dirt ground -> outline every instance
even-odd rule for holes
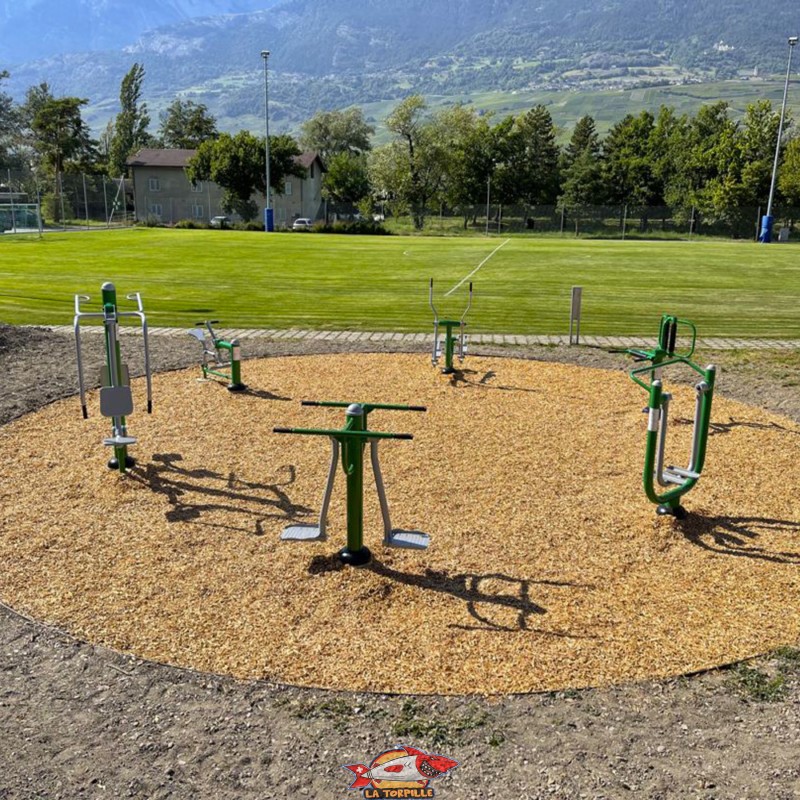
[[[0,798],[331,798],[351,796],[344,764],[366,763],[399,742],[446,755],[460,763],[451,774],[432,783],[440,798],[776,798],[800,798],[800,651],[789,647],[755,661],[684,678],[604,689],[490,698],[351,694],[237,681],[146,662],[78,640],[0,606],[0,725],[4,734],[0,757]],[[0,424],[77,390],[72,339],[37,329],[0,328]],[[720,393],[800,420],[800,357],[790,351],[700,354],[700,359],[721,365]],[[533,348],[527,352],[484,348],[480,351],[620,369],[626,366],[624,358],[585,348]],[[160,370],[189,366],[197,359],[196,341],[152,337],[153,360]],[[247,356],[339,351],[334,344],[255,341],[244,347]],[[87,375],[96,374],[100,349],[86,347]],[[744,527],[729,534],[732,542],[752,539],[753,533]],[[348,351],[393,349],[371,346],[347,346]],[[131,358],[132,372],[142,367]]]

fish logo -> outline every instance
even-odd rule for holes
[[[370,765],[361,764],[343,765],[343,769],[350,770],[356,777],[349,788],[362,790],[365,800],[376,798],[434,798],[434,790],[428,786],[430,780],[443,776],[458,765],[456,761],[441,755],[427,754],[415,748],[404,745],[399,745],[382,753],[374,759]]]

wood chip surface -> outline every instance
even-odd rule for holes
[[[109,422],[100,417],[96,393],[89,396],[90,420],[82,420],[77,399],[58,402],[0,429],[0,597],[5,603],[84,639],[172,665],[299,685],[384,692],[450,694],[527,692],[602,685],[688,673],[741,659],[796,640],[800,631],[800,428],[792,421],[715,396],[706,468],[697,487],[685,497],[688,519],[658,518],[642,490],[646,395],[623,374],[566,365],[498,358],[469,358],[458,378],[441,375],[424,356],[358,354],[246,360],[242,375],[251,392],[231,395],[219,383],[197,381],[199,369],[156,375],[153,415],[144,414],[144,383],[133,382],[137,409],[128,421],[138,464],[125,477],[107,469]],[[367,568],[340,568],[334,553],[345,544],[345,480],[339,468],[325,542],[281,542],[278,535],[286,524],[317,521],[331,452],[326,437],[273,435],[272,426],[338,428],[344,424],[344,409],[302,408],[300,399],[388,402],[428,405],[426,414],[380,411],[370,414],[370,429],[413,433],[414,440],[381,442],[381,462],[394,527],[429,532],[432,546],[424,552],[386,549],[369,459],[365,460],[365,541],[375,556]],[[687,466],[694,401],[690,387],[670,385],[674,395],[667,461]]]

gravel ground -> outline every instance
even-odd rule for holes
[[[291,688],[190,672],[143,661],[79,641],[0,606],[0,724],[5,734],[0,752],[0,798],[326,798],[347,797],[350,780],[340,765],[367,762],[399,741],[446,755],[460,762],[451,775],[432,784],[442,798],[756,798],[800,798],[800,654],[791,648],[744,665],[676,680],[596,690],[483,699],[369,695]],[[50,401],[76,393],[74,350],[70,338],[43,330],[0,327],[0,425]],[[720,392],[800,420],[797,354],[714,353],[722,369]],[[621,369],[622,358],[583,348],[539,348],[504,353]],[[195,342],[153,337],[153,359],[159,369],[176,369],[196,362]],[[244,347],[249,356],[339,351],[341,347],[260,340]],[[87,375],[100,364],[99,348],[86,347]],[[374,345],[348,350],[392,350]],[[131,357],[132,372],[141,368]]]

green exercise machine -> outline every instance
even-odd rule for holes
[[[324,540],[326,536],[326,521],[340,454],[342,467],[346,477],[347,545],[338,553],[341,563],[356,566],[366,564],[371,558],[370,550],[363,544],[363,479],[364,449],[369,442],[371,460],[383,521],[385,546],[412,549],[426,549],[429,543],[429,535],[421,532],[392,529],[387,499],[378,458],[378,442],[388,439],[413,439],[413,435],[372,431],[368,429],[368,414],[375,410],[387,410],[425,412],[426,407],[395,404],[335,402],[329,401],[302,401],[303,406],[345,408],[345,426],[340,429],[274,428],[274,433],[326,436],[331,440],[332,454],[318,525],[297,524],[286,527],[281,535],[281,540]]]
[[[648,393],[648,406],[644,409],[648,414],[647,436],[643,476],[644,490],[649,500],[657,505],[657,514],[683,517],[686,513],[680,501],[695,485],[701,476],[705,461],[716,372],[716,367],[712,364],[703,369],[691,360],[696,344],[696,328],[692,323],[664,313],[661,320],[657,346],[652,350],[631,348],[617,351],[631,354],[636,361],[650,363],[630,370],[630,378]],[[663,368],[677,364],[686,365],[700,375],[701,379],[695,386],[696,400],[691,451],[687,468],[665,465],[665,451],[668,423],[669,406],[672,396],[663,388],[662,373]],[[685,352],[675,351],[679,327],[688,328],[691,334],[691,344]]]
[[[101,286],[102,312],[86,312],[80,307],[91,299],[88,295],[75,295],[74,304],[75,313],[73,325],[75,334],[80,400],[84,419],[88,418],[81,348],[80,323],[90,319],[101,319],[104,327],[105,357],[106,362],[101,371],[100,382],[100,413],[112,420],[112,436],[103,440],[103,444],[114,448],[114,455],[108,462],[108,467],[123,472],[135,463],[133,458],[128,455],[127,447],[136,443],[136,439],[127,433],[127,416],[133,412],[133,400],[127,366],[122,362],[118,333],[119,318],[132,317],[138,318],[143,333],[144,363],[147,391],[147,411],[152,414],[152,385],[149,356],[147,323],[140,294],[136,293],[128,294],[126,299],[136,301],[137,311],[119,311],[115,286],[108,281]]]
[[[458,361],[463,362],[467,352],[467,346],[465,330],[466,324],[465,319],[472,305],[473,293],[473,283],[469,283],[469,293],[467,306],[459,320],[439,319],[433,300],[433,279],[431,277],[429,287],[429,303],[434,315],[434,335],[433,340],[432,363],[435,367],[444,352],[445,365],[440,371],[445,374],[451,374],[456,371],[453,365],[453,360],[456,344],[458,344]],[[445,327],[444,342],[440,341],[439,332],[439,325]]]
[[[206,328],[196,328],[189,330],[188,334],[197,339],[203,347],[203,359],[201,364],[204,380],[210,376],[227,380],[227,390],[234,392],[246,390],[246,386],[241,382],[241,348],[238,339],[228,341],[216,335],[212,325],[218,324],[220,320],[205,320],[195,324]]]

